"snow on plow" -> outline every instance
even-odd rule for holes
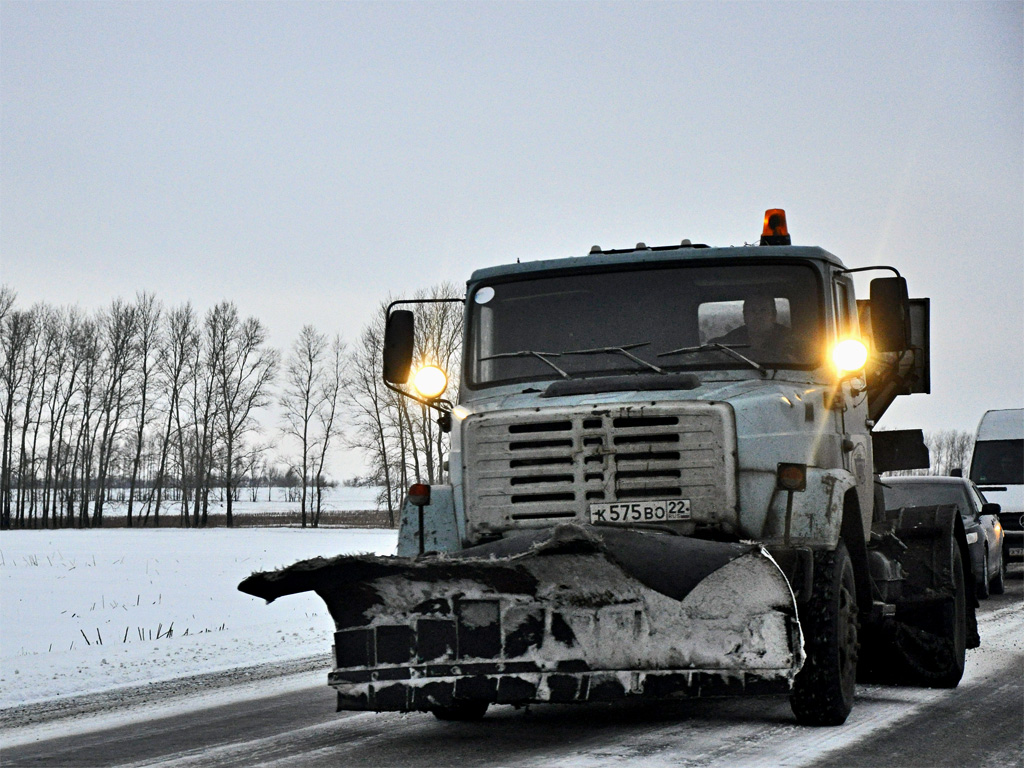
[[[329,675],[329,684],[338,690],[338,709],[440,711],[464,704],[605,701],[631,697],[659,698],[788,692],[804,658],[793,593],[783,573],[760,545],[713,542],[635,530],[601,529],[568,524],[446,554],[430,554],[416,558],[350,556],[302,561],[279,571],[253,574],[238,589],[270,601],[284,595],[313,590],[325,601],[335,622],[334,649],[336,667]]]

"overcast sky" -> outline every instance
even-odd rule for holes
[[[167,305],[191,300],[201,313],[223,298],[268,324],[274,344],[285,349],[305,323],[353,341],[380,300],[447,280],[462,284],[474,268],[516,260],[585,255],[593,243],[609,248],[676,243],[684,237],[716,246],[755,241],[766,207],[785,207],[794,244],[821,245],[852,266],[893,263],[908,278],[911,295],[932,297],[932,395],[901,398],[882,422],[885,426],[973,430],[985,409],[1024,406],[1024,4],[1019,2],[809,3],[661,3],[21,2],[0,2],[0,279],[17,290],[20,303],[78,304],[89,311],[148,289]]]

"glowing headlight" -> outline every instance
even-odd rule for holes
[[[439,397],[445,390],[447,386],[447,377],[444,371],[440,368],[436,366],[425,366],[418,371],[415,375],[413,383],[415,388],[421,395],[429,400]]]
[[[867,347],[861,342],[854,339],[848,339],[837,344],[833,351],[833,360],[838,370],[844,374],[862,369],[867,361]]]

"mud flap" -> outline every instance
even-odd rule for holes
[[[335,621],[335,667],[328,682],[338,690],[339,709],[426,710],[468,700],[505,703],[604,701],[632,697],[665,697],[787,692],[804,659],[793,594],[781,570],[760,545],[711,542],[642,531],[594,528],[568,524],[453,553],[412,558],[352,556],[304,561],[277,572],[255,574],[238,586],[244,592],[268,599],[312,589],[325,601]]]

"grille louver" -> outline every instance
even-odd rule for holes
[[[694,520],[732,515],[735,504],[735,434],[729,409],[723,406],[689,403],[673,406],[590,410],[575,412],[558,409],[480,414],[467,421],[465,439],[465,479],[471,528],[493,532],[518,527],[535,527],[567,520],[589,521],[589,505],[594,502],[676,498],[689,499]]]

